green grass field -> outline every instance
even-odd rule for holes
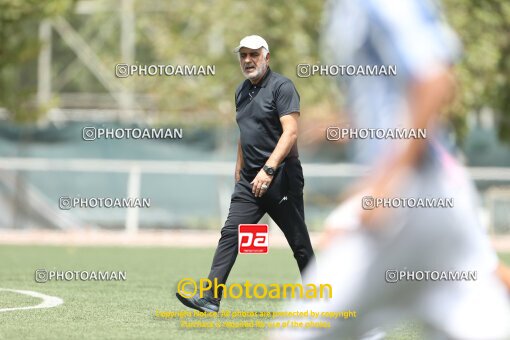
[[[156,311],[178,311],[187,309],[178,302],[174,295],[178,280],[186,276],[197,279],[207,275],[214,249],[140,248],[98,247],[0,246],[0,288],[28,290],[62,298],[65,303],[54,308],[12,311],[0,313],[0,339],[153,339],[157,338],[176,339],[257,339],[265,337],[266,329],[230,329],[222,328],[217,330],[181,329],[177,319],[163,319],[154,317]],[[251,255],[239,256],[228,283],[249,281],[257,283],[287,283],[297,281],[299,274],[290,250],[272,249],[267,256]],[[42,268],[49,270],[127,271],[127,280],[110,282],[52,281],[45,283],[35,283],[34,271]],[[237,300],[223,299],[221,310],[256,311],[277,310],[282,302],[271,300],[241,299]],[[40,303],[40,299],[0,290],[0,308],[30,306]],[[404,326],[394,331],[389,338],[409,339],[417,337],[418,326]],[[506,254],[505,260],[510,260],[510,254]]]

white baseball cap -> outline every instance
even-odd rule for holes
[[[249,48],[252,49],[258,49],[262,47],[264,47],[269,53],[269,48],[267,42],[261,37],[257,35],[251,35],[243,38],[240,42],[239,46],[235,48],[234,53],[237,53],[243,47]]]

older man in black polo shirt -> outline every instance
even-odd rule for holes
[[[227,220],[224,225],[208,278],[212,281],[216,278],[218,283],[224,284],[235,262],[238,252],[238,224],[256,224],[267,212],[282,230],[292,250],[301,273],[314,258],[314,255],[304,218],[303,195],[304,180],[297,148],[298,119],[300,110],[300,98],[291,80],[269,69],[269,47],[265,40],[259,36],[252,35],[243,38],[235,51],[238,55],[242,72],[247,79],[236,89],[235,100],[237,114],[236,119],[240,130],[235,173],[236,183]],[[218,312],[220,299],[212,296],[186,298],[177,293],[179,300],[188,307],[207,312]]]

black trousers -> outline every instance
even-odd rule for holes
[[[212,281],[217,277],[218,283],[225,283],[237,257],[238,251],[238,224],[257,224],[266,212],[273,219],[283,232],[292,250],[301,274],[310,262],[315,260],[305,220],[303,196],[304,179],[301,164],[298,158],[292,158],[287,160],[276,170],[272,181],[267,191],[262,197],[256,198],[252,192],[252,187],[250,183],[255,177],[257,172],[249,173],[243,170],[241,174],[241,179],[236,183],[234,192],[231,198],[230,208],[227,220],[221,231],[221,236],[213,260],[210,273],[208,279]]]

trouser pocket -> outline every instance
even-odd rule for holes
[[[264,199],[270,203],[279,202],[287,195],[289,188],[289,184],[288,177],[287,173],[285,169],[286,165],[284,163],[276,170],[270,185],[267,191],[263,196]]]
[[[289,194],[295,197],[300,197],[303,195],[304,181],[303,173],[300,161],[296,158],[291,158],[286,163],[285,169],[288,186],[287,194]]]

